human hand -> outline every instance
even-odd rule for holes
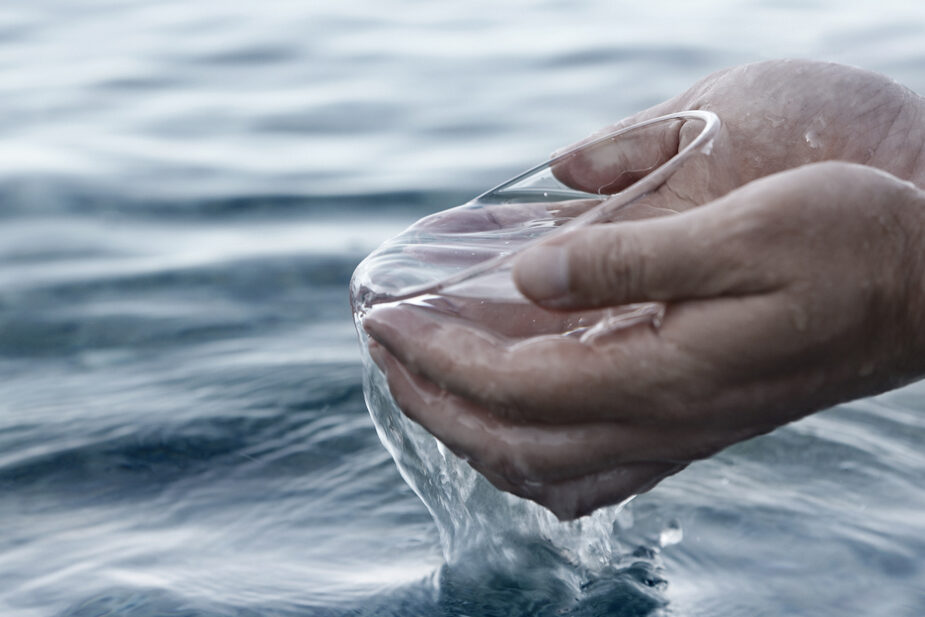
[[[529,302],[517,291],[510,274],[512,244],[526,242],[522,237],[545,233],[600,204],[605,198],[586,198],[554,202],[524,202],[489,204],[473,207],[469,204],[436,213],[419,220],[399,237],[398,250],[389,246],[378,259],[390,259],[375,279],[375,287],[360,286],[351,292],[354,297],[362,297],[364,307],[411,297],[434,309],[466,319],[503,336],[518,338],[570,332],[576,335],[600,324],[603,315],[601,311],[551,311]],[[501,256],[507,259],[505,266],[492,270],[490,276],[479,276],[442,289],[439,296],[425,291],[426,300],[422,299],[420,290],[431,286],[411,283],[405,270],[410,259],[412,272],[426,263],[431,280],[441,280],[455,275],[474,265],[497,261]],[[649,320],[660,311],[656,306],[643,307],[625,307],[607,310],[607,323],[612,324],[618,319],[624,324]],[[666,211],[632,203],[615,214],[613,221],[637,220],[665,215]]]
[[[914,186],[866,166],[824,162],[756,180],[704,206],[675,216],[587,228],[567,233],[520,257],[514,272],[518,286],[530,298],[556,310],[588,309],[654,300],[668,303],[661,328],[634,327],[588,343],[561,336],[503,337],[467,319],[405,305],[373,309],[363,325],[377,342],[370,348],[401,408],[500,488],[541,503],[566,520],[646,490],[693,460],[837,402],[882,391],[923,375],[925,335],[917,331],[923,308],[921,240],[925,231],[925,195]]]
[[[706,77],[684,93],[604,129],[579,143],[587,142],[600,135],[648,119],[685,110],[705,110],[715,112],[723,122],[709,154],[695,155],[660,189],[640,201],[649,207],[680,211],[709,202],[757,178],[810,163],[833,160],[866,164],[925,187],[925,101],[918,95],[882,75],[843,65],[801,60],[774,60],[723,70]],[[588,154],[577,154],[556,167],[556,175],[569,186],[595,192],[603,186],[606,192],[617,191],[680,151],[700,132],[700,122],[694,121],[665,123],[646,130],[642,140],[617,141],[612,147],[590,150]]]

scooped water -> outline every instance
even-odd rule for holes
[[[409,302],[432,310],[456,314],[471,311],[481,315],[531,315],[549,319],[545,333],[558,333],[564,336],[587,336],[603,323],[612,327],[616,319],[623,326],[654,320],[659,311],[637,306],[615,311],[554,315],[529,305],[514,287],[507,262],[481,276],[432,292],[409,297],[408,290],[427,288],[482,261],[503,259],[525,245],[545,237],[570,219],[546,204],[487,205],[474,202],[421,220],[365,259],[355,271],[351,285],[352,303],[363,354],[365,397],[380,438],[392,456],[404,478],[426,505],[438,526],[447,563],[458,563],[473,555],[502,572],[523,572],[527,562],[532,572],[569,567],[582,580],[597,572],[615,567],[629,552],[613,532],[622,504],[606,508],[573,522],[561,523],[550,511],[532,502],[499,490],[422,428],[403,414],[390,394],[384,375],[369,357],[367,336],[361,325],[363,317],[381,305]],[[491,323],[504,336],[515,338],[532,335],[538,320],[514,317]],[[498,221],[517,210],[517,220]]]
[[[511,614],[647,615],[667,603],[663,567],[683,570],[688,578],[672,585],[674,599],[704,595],[703,584],[719,598],[751,588],[758,570],[768,585],[760,595],[769,606],[797,582],[776,565],[806,559],[816,579],[832,583],[808,604],[816,607],[872,605],[889,590],[900,615],[920,614],[907,586],[922,570],[910,560],[923,549],[914,532],[922,526],[915,509],[888,507],[900,494],[921,505],[921,490],[904,490],[921,472],[921,457],[908,456],[921,433],[921,421],[896,404],[859,401],[828,414],[822,413],[734,447],[662,483],[657,490],[634,503],[613,505],[566,524],[541,506],[500,491],[399,410],[389,391],[384,375],[371,360],[361,319],[380,305],[408,301],[435,311],[504,315],[535,309],[515,289],[504,257],[560,228],[568,218],[545,206],[518,203],[515,208],[530,219],[491,227],[478,221],[497,220],[499,213],[475,203],[428,217],[386,243],[360,263],[351,280],[351,299],[362,350],[365,399],[379,436],[406,481],[425,504],[437,525],[446,563],[435,578],[440,597],[453,605],[446,610],[471,614],[505,605]],[[565,316],[545,327],[560,335],[586,338],[642,323],[657,325],[662,311],[657,304]],[[481,262],[501,258],[502,264],[491,272],[433,292],[433,284]],[[536,323],[507,319],[492,323],[506,337],[527,336]],[[846,573],[862,570],[873,576],[868,587],[848,588],[841,584]],[[921,399],[913,391],[886,396],[907,403]],[[746,559],[750,565],[740,574],[729,569],[731,562]],[[787,521],[788,527],[768,533],[769,521]],[[680,521],[695,522],[696,534],[686,534]],[[716,606],[713,614],[730,614],[731,606]],[[873,463],[875,450],[883,455],[881,476],[880,463]],[[867,596],[869,585],[875,585],[883,592]],[[724,571],[722,586],[717,580],[716,571]]]

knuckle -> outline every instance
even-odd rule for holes
[[[639,245],[638,239],[632,233],[617,233],[615,229],[596,235],[593,241],[584,245],[583,250],[587,256],[581,266],[581,279],[585,288],[581,290],[594,305],[630,301],[637,296],[645,276],[644,260],[639,259],[638,251]]]

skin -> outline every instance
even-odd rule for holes
[[[925,219],[925,104],[920,97],[882,76],[842,66],[798,61],[777,61],[735,68],[709,76],[681,95],[621,123],[625,124],[694,107],[717,112],[724,124],[711,152],[690,162],[661,189],[636,203],[618,224],[602,224],[561,235],[522,254],[513,267],[515,284],[535,304],[492,310],[466,299],[445,299],[440,312],[406,304],[373,309],[363,324],[374,340],[371,350],[401,408],[500,488],[538,502],[563,519],[575,518],[649,489],[669,475],[728,446],[837,403],[891,389],[925,375],[925,335],[918,326],[925,311],[923,292]],[[572,158],[555,170],[561,180],[580,188],[598,187],[637,155],[647,164],[670,157],[696,131],[677,122],[645,151]],[[664,302],[666,309],[659,328],[643,324],[590,340],[548,335],[594,311],[636,302]],[[633,178],[624,178],[607,188],[614,191]]]

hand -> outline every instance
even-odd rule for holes
[[[925,186],[925,106],[921,97],[882,75],[836,64],[793,60],[777,60],[732,68],[712,74],[678,96],[599,131],[585,141],[618,128],[663,115],[690,109],[710,110],[720,117],[722,125],[709,155],[699,155],[683,166],[659,191],[640,200],[649,207],[680,211],[711,201],[757,178],[810,163],[832,160],[860,163],[882,169],[898,177]],[[577,155],[556,168],[556,175],[567,184],[593,192],[603,186],[612,193],[669,158],[690,142],[700,130],[699,120],[659,125],[662,129],[646,129],[643,140],[629,141],[626,148],[615,147],[592,150],[590,156]],[[641,169],[642,174],[622,174],[625,169]]]
[[[755,181],[707,205],[676,216],[588,228],[561,236],[543,246],[540,259],[521,256],[515,274],[520,289],[535,299],[550,286],[536,275],[561,257],[562,294],[546,302],[559,308],[592,308],[645,300],[667,301],[668,309],[660,329],[638,326],[588,344],[558,335],[510,340],[463,319],[407,305],[373,310],[363,324],[378,344],[371,348],[400,407],[500,488],[541,503],[566,520],[646,490],[666,476],[729,445],[838,402],[888,389],[920,376],[925,368],[925,335],[917,331],[923,312],[922,288],[925,197],[917,187],[869,167],[837,162],[806,166]]]
[[[402,409],[471,463],[498,487],[539,502],[568,519],[643,491],[697,458],[836,402],[884,390],[920,376],[923,339],[914,329],[922,308],[919,291],[922,193],[901,178],[924,184],[925,111],[921,98],[881,76],[837,65],[788,61],[763,63],[716,73],[676,98],[626,120],[621,125],[685,109],[709,109],[724,121],[711,155],[694,157],[658,191],[636,202],[621,218],[634,219],[710,205],[670,218],[581,229],[521,255],[514,272],[519,288],[538,305],[525,311],[493,310],[464,302],[443,314],[408,306],[375,310],[364,323],[377,343],[370,347]],[[634,179],[631,173],[612,183],[616,170],[645,170],[675,154],[699,128],[678,122],[656,137],[622,152],[615,147],[572,157],[554,169],[559,178],[577,188],[616,191]],[[574,319],[576,312],[652,299],[669,303],[661,329],[637,327],[588,343],[544,333],[560,331],[556,319]],[[868,165],[812,164],[834,158]],[[551,317],[534,320],[543,306]]]

